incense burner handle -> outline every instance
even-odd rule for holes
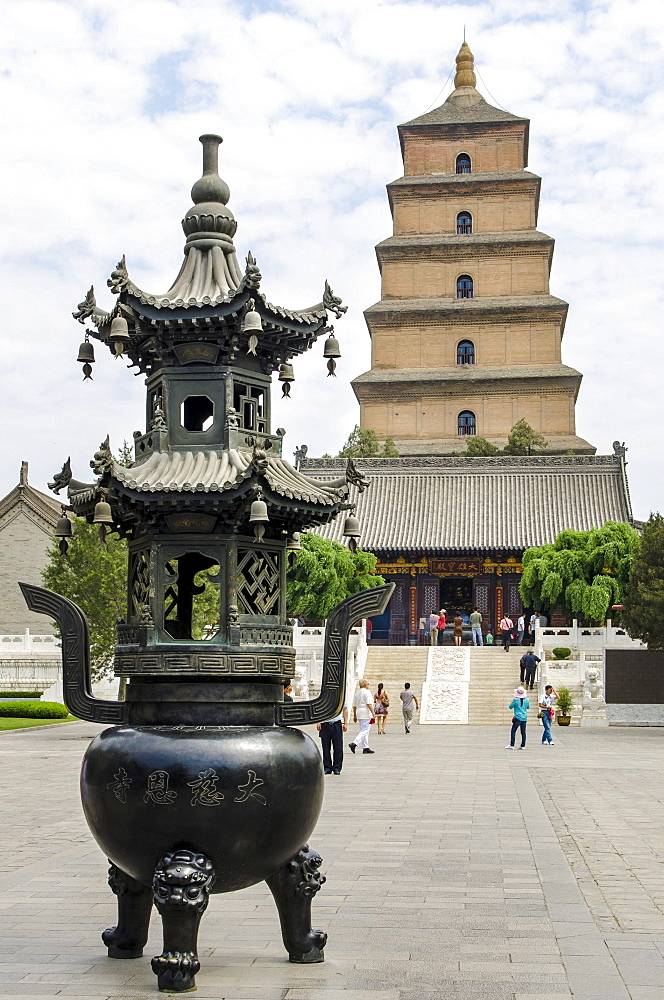
[[[123,702],[98,699],[93,696],[91,688],[89,653],[89,630],[86,616],[78,606],[69,600],[49,590],[25,583],[18,583],[29,610],[47,615],[57,622],[61,632],[63,673],[63,688],[65,704],[71,713],[81,720],[114,725],[119,725],[126,721],[127,704]]]
[[[395,583],[390,583],[363,591],[347,598],[334,608],[328,617],[325,631],[323,671],[320,696],[310,701],[277,703],[277,725],[302,725],[319,723],[333,718],[341,712],[344,704],[346,684],[348,635],[353,623],[361,618],[382,614],[387,606],[395,587]]]

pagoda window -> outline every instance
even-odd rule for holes
[[[456,174],[472,173],[471,158],[467,153],[459,153],[456,159]]]
[[[457,365],[471,365],[475,363],[475,351],[474,344],[468,340],[462,340],[457,346]]]
[[[457,278],[456,287],[456,299],[465,298],[473,298],[474,286],[472,277],[468,275],[461,275]]]
[[[181,422],[183,427],[189,431],[203,432],[208,430],[212,426],[214,419],[214,403],[208,396],[189,396],[183,401],[181,409]]]
[[[458,435],[463,436],[472,435],[476,435],[476,419],[475,414],[471,411],[466,410],[459,413],[458,420]]]
[[[262,433],[269,433],[265,402],[265,390],[261,387],[234,382],[234,409],[238,414],[241,429]]]
[[[462,212],[457,215],[456,223],[458,235],[467,235],[472,234],[472,217],[470,213],[466,212]]]

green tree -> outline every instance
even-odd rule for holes
[[[612,604],[622,603],[629,580],[634,552],[639,540],[639,533],[627,523],[607,522],[604,526],[587,531],[563,530],[552,544],[527,549],[522,557],[523,570],[519,591],[524,604],[537,610],[549,611],[557,604],[561,604],[574,616],[596,621],[603,620]]]
[[[313,533],[305,533],[300,537],[301,548],[294,563],[289,569],[287,575],[287,606],[289,615],[305,617],[311,621],[323,622],[335,606],[348,596],[384,583],[383,578],[374,574],[377,558],[372,554],[359,549],[354,553],[340,543],[327,540]]]
[[[85,613],[90,625],[91,672],[94,680],[103,677],[111,668],[116,637],[115,624],[117,618],[126,616],[127,547],[125,541],[108,535],[103,545],[100,540],[98,527],[78,518],[72,518],[72,536],[67,556],[60,553],[57,540],[48,550],[48,562],[42,574],[42,580],[46,587],[76,603]]]
[[[504,454],[517,455],[531,455],[536,453],[547,445],[547,441],[530,426],[525,419],[520,419],[512,428],[508,437],[508,442],[504,450]]]
[[[635,549],[632,570],[625,598],[625,609],[622,614],[622,620],[630,635],[647,643],[649,648],[659,650],[664,649],[664,519],[660,513],[653,513],[645,525],[638,543]]]
[[[465,455],[473,457],[480,457],[493,456],[501,454],[501,450],[483,437],[479,436],[469,436],[467,442],[467,447]]]
[[[378,456],[383,457],[398,457],[398,452],[391,437],[386,438],[382,450],[377,435],[373,430],[360,428],[359,424],[355,426],[337,457],[348,458],[348,457],[357,458]]]

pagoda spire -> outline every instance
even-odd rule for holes
[[[456,72],[454,82],[455,89],[462,87],[476,87],[476,76],[474,70],[474,57],[465,39],[456,57]]]

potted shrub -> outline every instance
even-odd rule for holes
[[[565,687],[560,687],[556,698],[558,709],[557,719],[558,725],[565,726],[569,726],[571,721],[571,711],[573,707],[573,700],[569,689]]]
[[[571,650],[566,647],[557,647],[552,649],[553,657],[554,655],[555,660],[567,660],[571,654]]]

